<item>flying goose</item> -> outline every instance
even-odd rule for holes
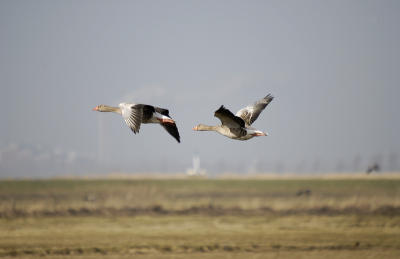
[[[169,116],[169,110],[149,105],[143,104],[120,103],[118,107],[114,107],[101,104],[92,109],[101,112],[112,112],[121,114],[126,123],[135,134],[139,132],[140,127],[143,122],[144,124],[151,123],[158,123],[171,135],[180,143],[180,138],[178,130],[174,120]]]
[[[223,135],[232,139],[241,140],[247,140],[253,137],[258,136],[267,136],[268,134],[256,129],[251,126],[253,122],[257,119],[260,114],[265,108],[274,98],[270,93],[266,96],[253,104],[239,110],[235,115],[227,109],[222,105],[219,109],[215,111],[214,116],[221,120],[221,125],[215,126],[209,126],[202,124],[200,124],[194,127],[193,130],[198,131],[215,131]]]

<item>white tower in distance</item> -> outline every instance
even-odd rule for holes
[[[192,168],[187,169],[187,175],[194,176],[204,176],[206,175],[206,171],[200,168],[200,157],[198,155],[194,155],[192,159]]]

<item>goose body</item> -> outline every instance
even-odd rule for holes
[[[172,136],[180,143],[180,135],[174,120],[169,116],[169,111],[166,109],[157,107],[150,105],[144,104],[124,103],[120,103],[118,107],[114,107],[101,104],[92,109],[101,112],[113,112],[121,115],[129,127],[135,134],[139,132],[141,124],[155,123],[159,124]]]
[[[221,120],[221,125],[215,126],[211,126],[200,124],[194,127],[193,130],[200,131],[214,131],[232,139],[241,140],[247,140],[252,138],[256,136],[267,136],[268,134],[256,129],[251,126],[265,108],[273,99],[272,95],[268,94],[267,96],[251,105],[249,105],[241,109],[234,115],[231,111],[227,109],[222,105],[219,109],[215,111],[214,116]]]

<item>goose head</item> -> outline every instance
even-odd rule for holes
[[[102,112],[111,112],[120,113],[120,108],[108,106],[103,104],[99,105],[92,109],[92,110]]]
[[[209,126],[202,124],[198,124],[197,126],[193,127],[193,130],[196,131],[201,131],[210,130],[210,126]]]
[[[259,130],[247,129],[247,133],[252,136],[268,136],[268,134]]]
[[[92,109],[93,111],[97,111],[102,112],[106,110],[105,106],[106,107],[104,104],[99,105],[97,106]]]

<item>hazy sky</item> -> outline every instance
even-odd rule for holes
[[[191,165],[193,153],[200,156],[202,166],[211,171],[324,171],[361,169],[373,161],[381,162],[386,170],[399,169],[400,165],[400,84],[400,1],[147,1],[2,1],[0,5],[0,107],[2,111],[0,134],[0,177],[55,175],[61,173],[81,174],[98,172],[183,172]],[[270,93],[276,97],[254,124],[256,128],[268,132],[271,136],[254,138],[246,142],[232,140],[212,132],[194,132],[191,128],[199,123],[219,124],[213,113],[222,103],[234,112]],[[117,105],[121,102],[146,103],[168,108],[180,131],[182,143],[178,144],[159,125],[143,125],[139,135],[134,135],[117,114],[93,112],[92,108],[99,104]]]

